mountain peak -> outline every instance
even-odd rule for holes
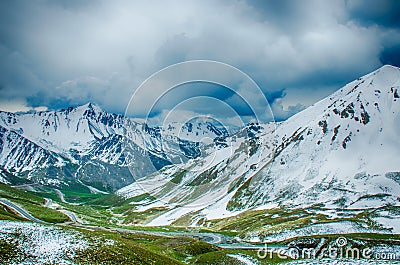
[[[400,70],[400,68],[395,66],[386,64],[387,65],[384,65],[380,68],[377,70]]]
[[[384,80],[389,81],[398,82],[398,81],[400,77],[400,68],[390,65],[384,65],[375,71],[370,74],[366,75],[368,76],[383,77]]]
[[[97,104],[90,102],[86,103],[86,104],[76,107],[76,110],[84,116],[89,116],[87,115],[94,117],[94,116],[99,114],[103,112],[103,111]]]
[[[88,109],[98,111],[102,111],[102,110],[97,104],[92,102],[89,102],[85,104],[77,107],[77,108]]]

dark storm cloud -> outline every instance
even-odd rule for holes
[[[372,0],[347,0],[346,3],[350,17],[363,25],[368,26],[376,24],[386,27],[392,27],[396,28],[400,27],[400,18],[399,14],[400,10],[400,1],[396,0],[378,0],[380,1]]]
[[[383,64],[388,64],[393,65],[400,66],[400,44],[390,47],[386,48],[381,54],[380,59],[381,60]]]
[[[367,27],[370,26],[376,26],[388,29],[388,35],[381,45],[385,46],[380,55],[380,61],[384,64],[389,64],[397,66],[400,66],[400,39],[398,30],[400,26],[400,1],[396,0],[382,0],[378,1],[370,0],[349,0],[345,3],[348,9],[349,17],[359,24]],[[390,29],[394,29],[391,32]]]
[[[23,109],[45,105],[53,109],[93,101],[110,111],[123,112],[134,89],[150,75],[164,67],[184,60],[201,59],[216,60],[231,64],[251,76],[262,89],[272,106],[278,119],[284,119],[332,92],[346,83],[387,63],[399,65],[400,61],[399,1],[365,1],[353,0],[333,1],[301,0],[195,1],[165,1],[45,0],[28,1],[16,0],[5,0],[0,2],[0,81],[1,91],[0,106],[4,109],[15,102]],[[243,113],[238,102],[228,97],[228,101]],[[168,109],[168,102],[163,106]]]

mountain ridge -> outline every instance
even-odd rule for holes
[[[103,183],[103,187],[96,186],[104,191],[111,191],[131,183],[136,179],[144,176],[172,162],[168,161],[168,151],[172,154],[172,158],[187,160],[199,155],[199,144],[175,137],[171,131],[148,127],[146,123],[140,123],[135,119],[128,118],[118,114],[111,114],[104,111],[94,103],[88,103],[81,106],[64,109],[57,111],[46,111],[19,113],[0,112],[0,125],[2,129],[0,151],[0,165],[3,169],[26,179],[42,179],[46,182],[57,183],[66,186],[78,180],[83,181],[87,184]],[[210,126],[198,129],[195,133],[199,134],[199,130],[209,136],[213,137],[220,133]],[[136,159],[134,164],[126,159],[126,153],[131,155]],[[20,139],[13,142],[8,135],[13,135],[13,139]],[[12,146],[19,143],[27,146]],[[104,173],[106,176],[96,176]],[[96,167],[102,170],[97,172]],[[53,161],[51,163],[45,162],[49,160]]]

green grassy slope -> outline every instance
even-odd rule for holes
[[[21,206],[35,217],[46,222],[53,223],[60,223],[65,222],[69,220],[67,216],[55,210],[48,208],[44,206],[45,202],[46,201],[42,198],[30,193],[30,192],[17,189],[10,186],[6,184],[0,183],[0,197],[5,198]],[[2,215],[0,209],[0,218],[4,220],[8,220],[21,219],[21,218],[7,210],[8,214],[4,213],[4,207]]]

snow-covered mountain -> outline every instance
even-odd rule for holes
[[[153,219],[149,224],[154,225],[169,224],[182,219],[194,225],[201,225],[205,220],[235,215],[248,209],[283,206],[288,207],[304,207],[315,205],[331,208],[370,208],[386,205],[400,205],[400,102],[400,68],[385,66],[350,83],[335,93],[285,121],[277,124],[249,124],[233,133],[207,118],[197,118],[184,124],[172,122],[160,127],[149,127],[146,123],[120,115],[107,113],[94,104],[90,104],[58,111],[49,111],[18,114],[0,112],[0,181],[14,183],[29,182],[52,186],[76,189],[78,185],[91,186],[104,191],[112,191],[118,189],[117,194],[127,199],[134,197],[136,212],[153,208],[162,209],[162,214]]]
[[[301,112],[279,125],[277,129],[278,142],[274,160],[271,165],[269,171],[262,172],[252,179],[247,190],[253,192],[252,196],[237,196],[236,202],[242,207],[246,207],[276,203],[294,206],[304,206],[322,202],[326,206],[356,208],[381,206],[385,204],[400,204],[400,101],[399,97],[400,87],[400,69],[392,66],[384,66],[376,71],[350,83],[332,95]]]
[[[200,150],[200,143],[188,139],[196,139],[205,135],[214,138],[226,136],[226,132],[217,128],[207,121],[181,125],[177,124],[170,124],[167,129],[157,128],[152,128],[141,122],[120,115],[107,113],[94,104],[89,103],[82,106],[56,111],[45,111],[19,114],[0,112],[0,168],[4,171],[32,181],[47,185],[66,186],[72,186],[78,182],[95,186],[99,189],[111,191],[132,183],[136,179],[147,175],[171,163],[170,159],[177,159],[181,162],[185,162],[189,159],[199,156]],[[182,130],[182,139],[174,135],[176,130]]]
[[[372,208],[387,205],[400,205],[400,97],[400,68],[385,66],[348,84],[335,93],[285,121],[278,124],[254,125],[245,128],[240,132],[226,138],[226,146],[207,150],[207,155],[177,166],[166,167],[162,170],[119,190],[117,194],[126,198],[146,198],[141,203],[135,202],[137,211],[143,211],[156,207],[162,207],[166,210],[148,224],[153,225],[166,225],[183,219],[194,225],[200,225],[207,219],[219,218],[237,214],[245,209],[283,206],[288,207],[306,207],[312,205],[319,205],[330,208]],[[152,196],[140,196],[148,193]]]

